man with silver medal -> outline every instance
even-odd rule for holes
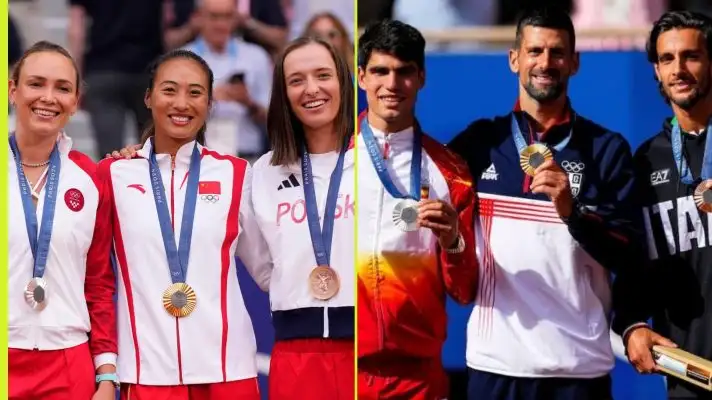
[[[52,151],[46,173],[47,180],[45,188],[45,197],[41,222],[41,226],[38,227],[37,215],[33,197],[38,197],[36,187],[32,189],[23,171],[21,158],[14,133],[9,140],[15,161],[20,189],[28,236],[34,260],[33,277],[25,287],[25,301],[29,306],[37,311],[45,310],[48,302],[49,292],[48,284],[44,277],[53,225],[61,163],[57,144]],[[40,178],[37,183],[38,186],[44,178]]]

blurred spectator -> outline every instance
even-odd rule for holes
[[[353,73],[353,59],[354,51],[353,44],[343,23],[337,19],[337,17],[328,12],[324,12],[314,15],[307,25],[304,35],[311,36],[318,36],[330,42],[347,62]]]
[[[138,125],[139,134],[145,122],[150,116],[143,101],[148,79],[145,68],[163,52],[162,23],[163,9],[162,0],[70,0],[69,42],[71,51],[84,75],[87,87],[81,106],[90,114],[92,126],[100,157],[109,152],[123,147],[127,111],[132,113]]]
[[[712,18],[712,1],[708,0],[684,0],[683,2],[684,4],[682,8],[686,10],[692,11],[699,12],[708,16]]]
[[[358,23],[359,27],[364,27],[372,23],[385,19],[392,19],[393,11],[393,5],[395,0],[358,0]]]
[[[273,65],[268,53],[261,47],[232,36],[236,24],[240,23],[237,6],[234,0],[201,0],[197,15],[200,30],[197,39],[185,47],[204,58],[214,73],[214,96],[215,102],[206,134],[206,143],[208,147],[227,154],[238,155],[251,161],[255,160],[266,151],[266,138],[264,129],[266,120],[266,111],[271,93]]]
[[[11,15],[8,14],[8,58],[9,66],[13,66],[21,57],[23,53],[23,46],[21,37],[14,20]]]
[[[354,4],[353,0],[283,0],[282,4],[286,7],[286,14],[288,15],[289,27],[289,40],[292,40],[302,35],[306,28],[310,19],[316,14],[324,12],[331,12],[337,19],[343,23],[349,35],[349,39],[353,41],[354,25]]]
[[[271,53],[275,53],[282,49],[286,41],[287,35],[287,23],[279,0],[232,0],[238,8],[235,16],[237,20],[236,27],[246,42],[260,45]],[[174,4],[175,15],[170,24],[171,28],[166,31],[166,45],[170,48],[179,47],[195,39],[199,30],[196,9],[202,0],[171,0]]]
[[[648,29],[666,10],[666,0],[576,0],[572,19],[576,28],[639,28]],[[642,37],[635,39],[613,37],[601,39],[579,39],[576,46],[578,50],[613,50],[644,49],[646,38]]]

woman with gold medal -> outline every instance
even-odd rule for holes
[[[276,65],[268,117],[268,131],[272,150],[255,163],[252,197],[260,229],[268,243],[275,264],[269,290],[276,341],[272,352],[269,380],[269,397],[273,400],[302,398],[313,400],[342,400],[354,398],[354,384],[354,158],[351,139],[353,128],[353,82],[348,64],[331,45],[320,39],[303,37],[291,43],[283,52]]]
[[[253,326],[244,304],[236,272],[235,254],[241,258],[258,284],[266,291],[271,270],[270,254],[256,224],[250,193],[252,171],[247,161],[215,152],[203,146],[205,124],[211,102],[213,74],[203,59],[189,51],[175,50],[159,58],[151,70],[145,101],[152,114],[152,124],[144,135],[143,145],[131,159],[108,159],[99,164],[110,178],[115,215],[114,241],[119,279],[118,331],[119,343],[119,373],[122,399],[181,400],[259,399],[256,364],[256,347]]]
[[[268,115],[268,129],[272,150],[254,164],[252,180],[251,200],[261,233],[268,244],[268,253],[274,264],[269,285],[269,291],[276,342],[271,355],[269,382],[269,398],[273,400],[301,398],[313,400],[337,400],[354,398],[354,288],[353,271],[354,249],[354,159],[351,138],[353,130],[353,84],[348,64],[326,41],[313,38],[296,39],[283,52],[276,65],[272,95]],[[114,158],[132,156],[135,149],[128,147],[112,154]],[[250,265],[251,259],[241,259],[249,269],[262,268]]]

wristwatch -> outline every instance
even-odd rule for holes
[[[563,222],[568,224],[572,221],[575,221],[579,219],[587,213],[588,209],[586,205],[577,200],[574,200],[571,213],[568,217],[562,217]]]
[[[106,374],[100,374],[96,376],[96,383],[98,384],[104,381],[110,381],[117,388],[119,388],[120,384],[118,377],[116,373],[110,373]]]
[[[465,249],[465,244],[464,239],[463,239],[461,234],[459,234],[457,239],[456,246],[455,248],[449,248],[444,250],[449,254],[457,254],[462,253]]]

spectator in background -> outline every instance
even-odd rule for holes
[[[392,19],[393,9],[393,4],[395,0],[359,0],[358,4],[359,6],[357,11],[358,15],[358,28],[367,26],[378,21]]]
[[[143,100],[147,83],[146,66],[163,52],[162,31],[163,0],[70,0],[70,12],[69,41],[71,52],[82,70],[88,87],[83,100],[83,106],[89,114],[99,154],[105,154],[124,145],[126,113],[131,112],[135,118],[140,132],[148,116]],[[92,23],[87,30],[88,21]]]
[[[22,56],[23,52],[23,47],[22,40],[14,20],[11,15],[8,15],[8,64],[11,68]]]
[[[353,74],[353,44],[347,31],[344,25],[336,16],[329,12],[324,12],[314,15],[310,20],[304,33],[305,36],[315,36],[320,37],[330,42],[346,61]]]
[[[233,36],[232,33],[240,22],[237,6],[235,0],[200,0],[197,23],[200,28],[197,39],[185,47],[204,58],[212,70],[215,78],[214,109],[209,121],[206,136],[207,146],[225,154],[237,155],[250,161],[254,161],[266,151],[266,136],[265,132],[266,112],[271,91],[273,65],[268,53],[261,47]]]
[[[577,29],[586,28],[647,28],[666,10],[666,0],[576,0],[574,12],[572,18]],[[645,37],[637,39],[622,37],[611,37],[602,39],[586,38],[579,39],[577,50],[618,50],[645,49]]]
[[[316,14],[324,12],[330,12],[340,21],[345,25],[346,30],[349,34],[349,39],[353,41],[354,23],[354,5],[353,0],[282,0],[283,7],[285,8],[285,13],[288,17],[289,25],[289,40],[292,40],[302,35],[309,23],[309,20]]]
[[[232,0],[235,4],[237,11],[235,15],[236,27],[246,42],[260,45],[268,52],[274,54],[281,50],[286,42],[287,32],[287,23],[279,0]],[[200,30],[198,14],[195,12],[202,0],[172,0],[174,5],[172,8],[175,12],[169,24],[171,28],[166,31],[166,46],[172,49],[183,45],[195,39]]]

